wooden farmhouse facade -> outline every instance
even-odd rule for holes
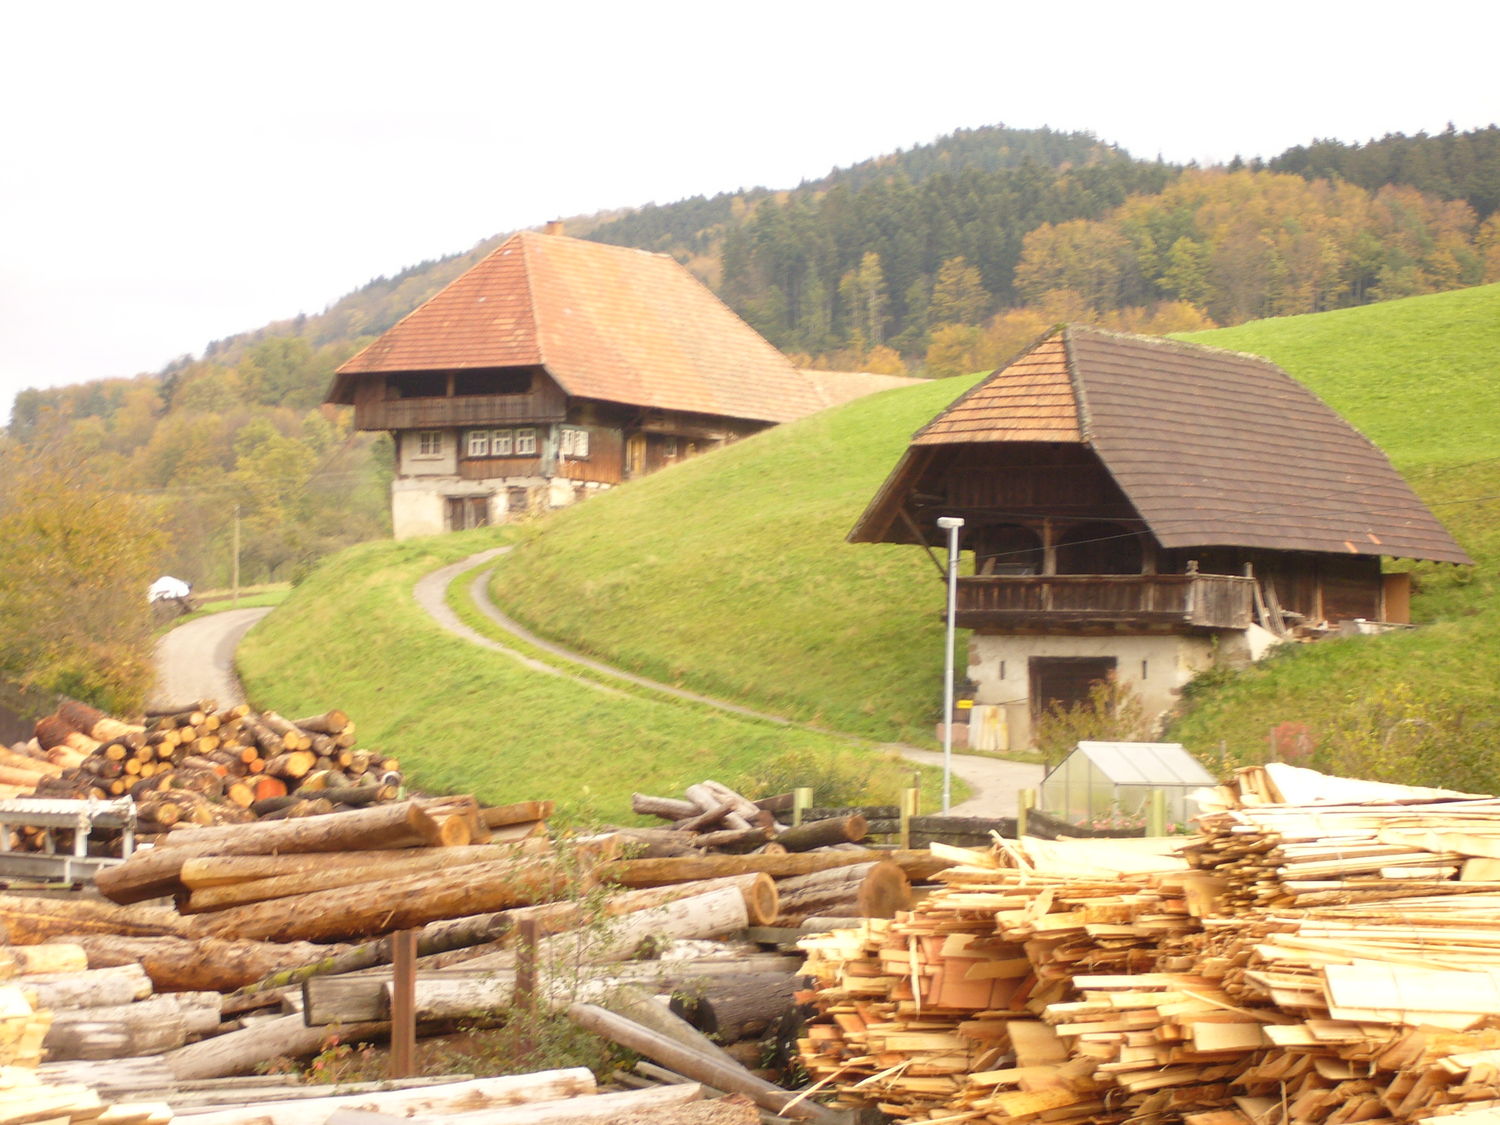
[[[1249,662],[1280,641],[1359,623],[1407,622],[1408,578],[1382,572],[1382,557],[1471,563],[1377,448],[1310,392],[1265,359],[1188,344],[1069,326],[1052,333],[961,397],[915,434],[905,454],[849,535],[853,542],[947,545],[938,516],[961,517],[961,548],[972,553],[973,568],[957,582],[956,623],[972,631],[967,674],[976,687],[970,740],[996,749],[1030,745],[1034,719],[1053,703],[1079,703],[1093,682],[1109,677],[1132,690],[1154,718],[1166,714],[1189,679],[1220,661]]]
[[[500,522],[537,510],[559,507],[719,445],[884,386],[879,376],[822,380],[794,366],[670,256],[551,234],[518,233],[338,369],[326,401],[353,406],[357,429],[391,431],[396,445],[396,474],[392,487],[393,528],[397,539]]]

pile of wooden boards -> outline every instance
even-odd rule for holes
[[[1490,862],[1500,857],[1500,801],[1387,789],[1372,804],[1266,805],[1263,773],[1243,794],[1231,786],[1199,837],[1181,839],[1181,857],[1162,861],[1123,854],[1133,841],[1009,842],[940,873],[944,888],[890,921],[803,940],[818,987],[808,998],[821,1013],[801,1042],[804,1065],[843,1105],[875,1105],[898,1119],[1048,1123],[1185,1121],[1188,1125],[1318,1125],[1500,1116],[1500,883],[1491,882]]]
[[[128,723],[71,700],[36,723],[35,739],[0,753],[0,784],[10,784],[0,795],[82,799],[133,798],[140,834],[161,833],[180,823],[202,826],[324,813],[394,800],[402,793],[398,761],[357,746],[354,726],[345,713],[336,710],[291,721],[271,711],[255,713],[246,705],[219,709],[212,700],[202,700],[185,710],[150,716],[143,723]],[[42,834],[22,827],[11,844],[16,848],[40,847]]]

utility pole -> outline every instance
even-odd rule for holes
[[[240,578],[240,507],[237,503],[234,508],[233,539],[233,557],[232,576],[233,598],[232,604],[236,609],[238,605]]]

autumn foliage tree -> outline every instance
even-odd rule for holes
[[[101,473],[109,459],[96,457],[86,463],[72,451],[51,448],[39,451],[12,446],[0,454],[0,572],[6,579],[0,586],[0,677],[36,692],[67,694],[120,714],[138,709],[149,683],[152,619],[145,592],[159,572],[165,542],[154,505],[111,489]]]

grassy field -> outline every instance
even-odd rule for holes
[[[673,793],[708,776],[764,794],[805,783],[858,800],[891,802],[914,768],[878,751],[827,735],[722,715],[705,708],[617,692],[606,694],[561,677],[528,670],[509,658],[441,631],[415,603],[410,590],[424,574],[503,541],[504,531],[482,531],[416,541],[368,543],[329,560],[290,594],[284,606],[249,634],[239,651],[241,674],[252,700],[290,713],[315,712],[336,705],[356,718],[363,743],[400,757],[411,782],[428,790],[470,792],[491,803],[542,797],[557,800],[565,817],[589,821],[627,818],[631,791]],[[930,775],[923,789],[936,790]]]
[[[1423,564],[1413,567],[1418,590],[1413,615],[1428,627],[1406,633],[1300,645],[1208,690],[1194,692],[1171,734],[1195,749],[1224,746],[1234,761],[1262,761],[1274,737],[1280,751],[1318,767],[1365,776],[1500,791],[1500,595],[1500,288],[1493,286],[1195,334],[1189,340],[1268,356],[1328,401],[1383,449],[1478,564],[1472,568]]]
[[[918,548],[846,544],[845,536],[905,448],[911,433],[972,383],[973,378],[943,381],[884,393],[765,433],[652,476],[541,522],[497,569],[491,595],[528,626],[568,645],[665,681],[873,739],[931,743],[941,704],[944,591],[941,570]]]

